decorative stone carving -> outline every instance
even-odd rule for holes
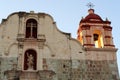
[[[38,77],[37,71],[22,71],[20,75],[20,80],[39,80]]]
[[[31,71],[33,71],[37,69],[37,55],[36,51],[35,51],[31,49],[30,49],[25,52],[24,61],[24,70]]]
[[[53,80],[53,77],[56,73],[51,70],[43,70],[38,72],[39,74],[39,80]]]
[[[19,80],[19,78],[20,72],[14,69],[12,70],[5,71],[5,74],[8,80]]]
[[[39,48],[43,48],[44,45],[46,40],[45,35],[41,34],[39,36],[38,34],[38,39],[39,45],[38,46]]]
[[[18,34],[17,39],[17,40],[22,42],[23,40],[24,42],[24,34]]]
[[[18,46],[19,48],[23,48],[24,36],[24,34],[18,34],[17,40],[18,42]]]
[[[19,17],[21,17],[25,16],[26,12],[20,12],[18,13]]]
[[[27,52],[27,60],[28,70],[33,70],[34,60],[34,58],[32,54],[29,55]]]

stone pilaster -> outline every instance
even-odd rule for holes
[[[17,68],[18,70],[22,70],[22,60],[23,48],[24,38],[18,38],[18,64]]]
[[[38,34],[38,45],[39,51],[38,56],[37,60],[38,58],[37,62],[38,60],[37,65],[38,70],[43,70],[43,66],[42,68],[43,64],[43,50],[45,43],[46,40],[45,35],[40,34],[39,36]]]

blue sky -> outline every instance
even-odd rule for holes
[[[23,11],[29,12],[32,11],[37,12],[35,13],[42,12],[47,13],[51,15],[54,19],[57,24],[57,27],[62,31],[67,32],[72,34],[72,37],[76,38],[78,26],[81,19],[81,17],[85,17],[88,13],[87,12],[89,8],[85,5],[90,2],[94,4],[95,13],[101,16],[101,17],[104,21],[106,18],[106,17],[112,22],[111,25],[113,27],[113,31],[112,31],[114,43],[119,50],[118,49],[117,55],[117,59],[119,70],[120,68],[120,35],[119,25],[120,21],[120,10],[119,6],[120,1],[118,0],[85,0],[4,0],[0,1],[0,20],[4,19],[2,18],[7,18],[7,16],[14,12]]]

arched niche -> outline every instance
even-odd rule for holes
[[[27,50],[26,49],[24,56],[24,70],[36,70],[37,68],[37,54],[35,50],[31,49]]]
[[[26,22],[26,38],[37,38],[37,21],[34,19],[28,19]]]

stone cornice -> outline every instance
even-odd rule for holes
[[[110,52],[115,52],[119,49],[115,48],[85,48],[86,51],[97,51]]]

